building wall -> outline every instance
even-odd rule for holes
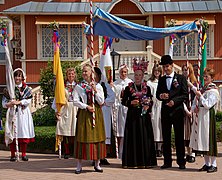
[[[16,6],[29,2],[31,1],[29,0],[5,0],[5,4],[0,5],[0,12],[6,9]],[[47,2],[47,0],[31,0],[34,2]]]
[[[37,26],[35,24],[35,20],[36,22],[35,16],[30,16],[26,15],[25,18],[25,35],[26,51],[26,59],[36,59],[37,57]]]
[[[162,56],[163,54],[164,56],[164,39],[159,39],[161,40],[157,40],[153,41],[153,51],[158,54]],[[161,15],[154,15],[153,18],[154,19],[153,22],[153,27],[157,28],[164,27],[164,17]]]

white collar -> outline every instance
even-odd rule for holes
[[[18,84],[20,85],[15,85],[20,88],[22,87],[22,83]]]

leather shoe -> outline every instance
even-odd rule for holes
[[[106,158],[102,159],[100,161],[101,166],[102,165],[110,165],[110,164]]]
[[[192,163],[196,162],[195,161],[195,157],[191,156],[189,156],[189,160],[188,158],[187,162]]]
[[[211,166],[207,171],[207,173],[210,173],[217,172],[217,167]]]
[[[12,162],[14,162],[18,159],[15,157],[16,156],[10,158],[11,163]]]
[[[64,157],[64,159],[69,159],[70,155],[69,154],[65,154]]]
[[[179,169],[186,169],[186,166],[184,165],[179,165]]]
[[[173,166],[171,165],[165,164],[163,165],[159,168],[164,169],[171,168]]]
[[[208,171],[209,168],[210,170],[210,166],[204,165],[203,167],[198,170],[201,171]]]
[[[95,172],[103,173],[103,169],[98,169],[98,168],[94,166],[94,167]]]
[[[23,156],[22,159],[24,161],[28,161],[28,157],[27,156]]]
[[[75,174],[81,174],[82,170],[82,169],[78,170],[75,170]]]

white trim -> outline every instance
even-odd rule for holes
[[[148,24],[149,27],[153,27],[153,15],[149,15],[147,18]],[[148,46],[149,45],[153,47],[153,40],[149,40],[148,42]]]
[[[41,32],[41,27],[40,26],[42,25],[37,25],[37,59],[40,59],[41,55],[41,35],[42,37]]]

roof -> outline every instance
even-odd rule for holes
[[[180,2],[142,2],[131,0],[134,3],[139,7],[143,8],[144,14],[151,13],[155,14],[160,13],[190,13],[194,12],[198,13],[207,12],[222,12],[222,1],[216,0],[218,1],[190,1],[184,2],[186,1]],[[34,2],[30,1],[30,2],[23,4],[7,9],[2,12],[5,14],[88,14],[90,10],[89,2],[74,2],[70,3],[54,2]],[[117,0],[110,2],[98,3],[94,3],[93,10],[95,10],[96,6],[100,8],[105,11],[110,12],[113,7],[112,6],[121,0]]]

